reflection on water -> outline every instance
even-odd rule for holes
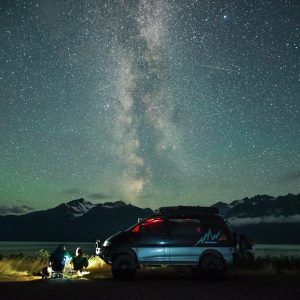
[[[0,254],[8,255],[9,254],[20,254],[18,253],[28,254],[32,255],[37,253],[38,251],[42,249],[46,250],[50,253],[55,250],[57,246],[61,244],[61,242],[14,242],[0,241]],[[287,255],[300,256],[300,245],[266,245],[260,244],[256,246],[256,255],[259,256],[271,255],[272,256]],[[67,249],[71,254],[75,254],[76,247],[82,247],[87,255],[95,255],[95,243],[70,242],[65,243]]]

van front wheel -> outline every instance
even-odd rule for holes
[[[133,279],[134,276],[136,272],[136,264],[134,259],[129,255],[125,254],[121,254],[116,257],[112,262],[112,274],[115,279],[124,280],[128,280]]]

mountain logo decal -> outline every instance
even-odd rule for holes
[[[209,229],[196,243],[194,246],[196,246],[200,244],[209,243],[216,243],[220,235],[222,230],[219,230],[217,233],[213,234],[211,229]]]

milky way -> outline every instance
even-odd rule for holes
[[[209,205],[218,201],[228,201],[258,194],[278,195],[299,192],[300,143],[299,88],[299,24],[296,13],[299,8],[297,1],[204,1],[180,0],[48,1],[33,1],[18,0],[1,2],[0,88],[1,96],[0,109],[1,131],[0,158],[0,212],[19,212],[49,207],[79,197],[96,202],[122,200],[142,206],[155,208],[161,205],[189,204]]]

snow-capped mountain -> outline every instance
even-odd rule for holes
[[[150,208],[141,208],[119,201],[100,204],[94,204],[83,199],[78,199],[65,203],[61,204],[53,208],[21,215],[12,215],[0,216],[0,240],[29,241],[90,241],[105,238],[120,230],[124,230],[137,223],[138,218],[144,218],[154,213]]]
[[[218,207],[220,212],[228,222],[233,231],[237,231],[249,234],[259,243],[299,243],[300,229],[300,194],[297,195],[289,194],[284,196],[274,197],[266,195],[258,195],[254,197],[234,201],[228,204],[221,202],[216,203],[214,206]]]
[[[220,209],[221,215],[223,210],[223,216],[233,223],[237,224],[239,220],[243,220],[242,223],[245,224],[248,222],[251,223],[259,223],[259,221],[263,223],[284,222],[300,222],[300,195],[289,194],[285,196],[274,197],[266,195],[258,195],[252,198],[246,198],[239,200],[234,201],[229,204],[219,203],[216,204],[217,207],[224,205],[225,209],[221,210]]]
[[[60,217],[75,218],[81,217],[87,213],[92,209],[96,207],[110,208],[118,208],[126,205],[123,201],[109,202],[108,202],[101,204],[94,204],[82,198],[74,200],[61,204],[59,206],[43,211],[35,212],[31,214],[41,213],[45,213],[48,215],[56,215]]]
[[[94,204],[82,198],[75,200],[73,200],[65,204],[69,213],[75,217],[79,217],[86,213],[91,209],[97,205],[95,204]]]
[[[239,203],[235,205],[227,212],[226,217],[233,226],[239,226],[255,224],[266,223],[300,223],[300,195],[295,195],[289,194],[285,196],[273,197],[265,195],[261,196],[256,196],[252,198],[247,198],[243,203]]]

